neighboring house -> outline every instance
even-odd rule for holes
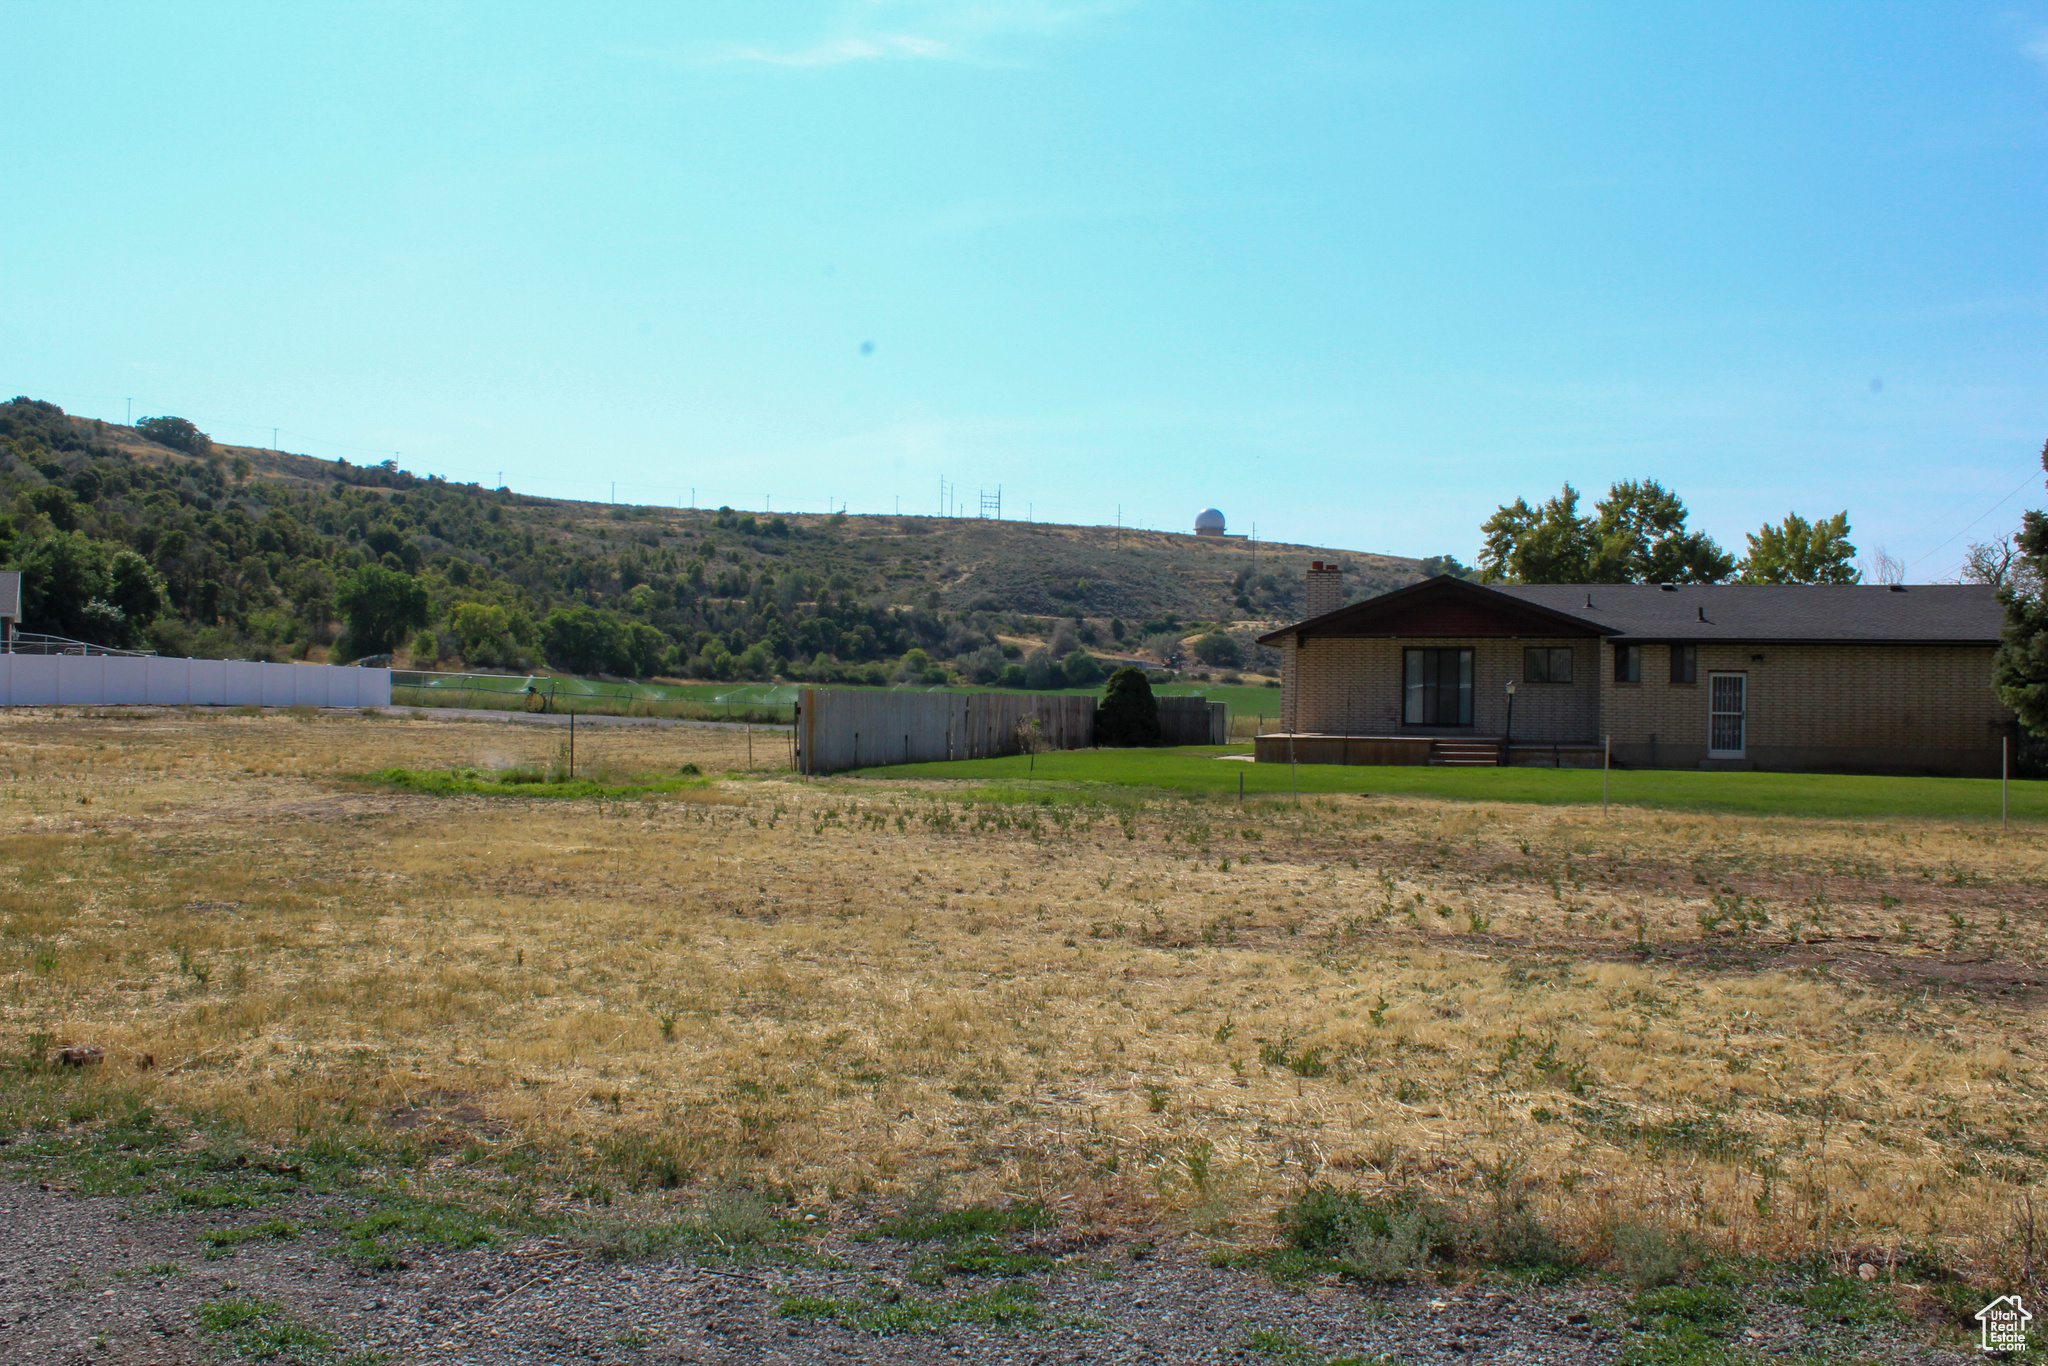
[[[1308,619],[1259,638],[1282,653],[1281,733],[1260,737],[1256,750],[1262,762],[1599,764],[1605,739],[1622,765],[1996,775],[2015,717],[1992,690],[1992,663],[2004,615],[1991,587],[1978,585],[1482,585],[1442,576],[1344,607],[1339,570],[1318,562],[1308,573]]]

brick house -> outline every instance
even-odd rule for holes
[[[1308,572],[1307,619],[1259,638],[1282,653],[1281,730],[1257,740],[1258,760],[1340,763],[1498,763],[1599,766],[1605,740],[1620,765],[1996,775],[2015,719],[1993,691],[1990,673],[2004,615],[1991,587],[1979,585],[1482,585],[1443,576],[1343,607],[1340,571],[1319,562]]]

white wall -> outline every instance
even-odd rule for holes
[[[391,695],[390,669],[144,657],[23,655],[0,654],[0,705],[110,704],[307,705],[322,707],[388,706]]]

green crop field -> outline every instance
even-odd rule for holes
[[[1241,779],[1246,795],[1376,794],[1559,805],[1599,804],[1603,778],[1600,770],[1255,764],[1221,759],[1220,755],[1249,752],[1246,746],[1143,750],[1096,750],[894,766],[861,770],[857,776],[894,779],[921,778],[969,780],[984,784],[976,798],[1056,799],[1061,792],[1137,789],[1236,796]],[[1608,776],[1611,801],[1638,807],[1831,817],[1922,817],[1997,821],[2001,812],[1999,780],[1852,775],[1616,769]],[[2048,821],[2048,782],[2027,780],[2010,784],[2011,817],[2016,820]]]

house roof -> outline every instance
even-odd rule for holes
[[[1685,585],[1669,588],[1654,584],[1482,585],[1446,577],[1434,578],[1311,618],[1261,637],[1261,643],[1278,644],[1287,636],[1609,636],[1622,642],[1725,641],[1792,643],[1933,644],[1995,645],[1999,641],[2004,611],[1988,585]]]
[[[1325,613],[1260,637],[1260,644],[1277,644],[1288,635],[1343,637],[1402,637],[1459,636],[1463,637],[1578,636],[1595,637],[1607,633],[1599,623],[1540,602],[1518,598],[1489,587],[1446,576],[1438,576]]]
[[[1669,589],[1653,584],[1621,585],[1501,585],[1497,592],[1601,622],[1618,640],[1972,644],[1998,644],[2005,615],[1993,588],[1987,585],[1724,585],[1684,585]]]

